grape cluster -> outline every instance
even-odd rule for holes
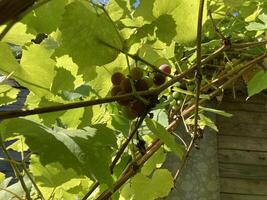
[[[177,111],[180,109],[182,101],[181,103],[181,93],[176,91],[175,91],[173,92],[172,93],[172,94],[168,96],[168,100],[170,103],[172,110]]]
[[[133,92],[133,86],[136,91],[144,91],[149,90],[149,88],[161,85],[166,81],[166,77],[164,74],[171,74],[171,69],[168,65],[164,64],[158,68],[164,73],[158,73],[160,72],[153,73],[153,77],[143,69],[139,67],[135,67],[131,69],[130,74],[126,76],[120,72],[116,72],[112,74],[111,81],[113,85],[111,89],[111,95],[116,96],[125,94]],[[121,106],[121,110],[124,116],[129,119],[133,119],[140,116],[145,111],[146,107],[145,103],[140,99],[134,98],[123,100],[119,100],[118,102]],[[147,98],[143,96],[141,97],[147,99]]]

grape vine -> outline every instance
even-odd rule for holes
[[[136,1],[128,0],[105,1],[67,0],[40,0],[10,1],[4,0],[0,7],[0,73],[0,106],[8,106],[17,101],[19,88],[24,87],[30,90],[22,109],[0,112],[1,147],[6,157],[1,160],[10,163],[18,180],[12,187],[8,185],[0,189],[0,199],[65,199],[155,199],[167,197],[179,178],[184,168],[196,141],[200,141],[206,127],[217,129],[216,125],[204,113],[211,112],[228,116],[225,112],[205,107],[205,102],[220,100],[225,89],[233,87],[235,83],[241,80],[247,85],[249,98],[267,88],[267,77],[264,69],[267,55],[266,50],[266,16],[267,6],[265,0],[254,2],[243,0],[252,7],[244,9],[243,5],[229,1],[201,0],[183,0],[179,1],[167,0]],[[181,161],[175,174],[161,167],[165,160],[167,150],[174,152]],[[177,132],[177,125],[184,125],[191,140],[187,145]],[[9,155],[10,148],[21,153],[22,161],[16,160]],[[0,183],[9,179],[0,173]],[[6,145],[9,140],[15,140],[14,144]],[[10,85],[10,80],[15,81],[17,85]],[[6,8],[11,6],[12,10],[8,13]],[[29,158],[29,167],[25,162]],[[19,52],[12,45],[19,47]],[[24,157],[25,150],[29,154]]]

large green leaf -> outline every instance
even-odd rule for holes
[[[65,0],[54,0],[46,3],[35,10],[33,10],[24,18],[22,22],[28,26],[26,27],[30,30],[28,31],[33,31],[36,33],[46,33],[48,34],[54,31],[58,28],[60,24],[62,19],[62,15],[64,12],[64,8],[66,4],[69,1]]]
[[[256,94],[261,92],[263,90],[267,88],[267,72],[265,71],[260,71],[256,73],[253,77],[248,83],[247,85],[248,89],[248,94],[250,97]]]
[[[122,44],[116,30],[114,26],[105,13],[104,13],[99,9],[94,8],[87,2],[76,1],[66,6],[66,10],[63,16],[63,22],[60,29],[62,33],[62,44],[60,52],[64,51],[63,52],[70,55],[75,63],[79,66],[79,72],[83,74],[87,79],[93,79],[96,75],[94,71],[96,66],[106,64],[114,60],[120,52],[102,43],[104,42],[118,49],[122,49]]]
[[[171,174],[168,170],[164,169],[156,169],[151,178],[149,178],[141,174],[137,174],[131,181],[131,186],[133,190],[134,198],[134,199],[143,200],[152,200],[160,198],[167,196],[173,186],[173,179]]]
[[[150,119],[151,118],[146,118],[145,120],[148,127],[152,133],[153,133],[158,137],[180,158],[182,158],[183,157],[184,149],[181,145],[177,144],[173,136],[168,132],[166,130],[163,126],[154,120]]]
[[[140,16],[144,18],[148,22],[154,23],[157,27],[157,32],[156,30],[157,35],[162,41],[166,42],[167,39],[169,43],[173,39],[179,43],[192,43],[196,39],[197,25],[198,13],[199,1],[191,0],[182,0],[178,1],[168,0],[152,0],[148,1],[141,1],[140,7],[134,12],[134,16]],[[203,19],[203,24],[206,19],[206,6],[205,4]]]
[[[17,133],[24,136],[26,144],[28,145],[32,153],[38,155],[42,165],[56,165],[56,163],[60,163],[65,169],[72,168],[77,174],[86,175],[109,185],[113,182],[109,170],[109,165],[111,161],[111,157],[112,149],[117,147],[115,137],[112,130],[108,128],[103,124],[99,124],[92,127],[86,127],[82,129],[74,130],[68,130],[56,127],[52,129],[29,120],[17,118],[17,119],[4,121],[0,126],[2,131],[7,137]]]
[[[182,0],[178,1],[168,0],[163,1],[161,0],[155,0],[154,6],[153,9],[153,15],[157,18],[165,14],[171,15],[176,23],[176,33],[175,40],[179,43],[186,43],[194,41],[196,38],[198,13],[199,1],[191,0]],[[203,22],[205,22],[206,16],[205,18],[206,9],[206,5],[204,8]]]
[[[19,90],[8,85],[4,84],[0,84],[0,106],[8,104],[13,102],[16,101],[17,93],[18,95]]]
[[[8,75],[13,72],[12,77],[22,85],[26,87],[32,91],[39,96],[43,96],[49,94],[50,94],[50,89],[52,81],[54,77],[54,70],[55,62],[49,57],[52,55],[53,51],[47,49],[42,46],[33,44],[23,51],[23,55],[21,61],[21,65],[17,62],[9,48],[7,44],[3,43],[0,43],[0,70],[3,74]]]

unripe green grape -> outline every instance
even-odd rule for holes
[[[141,69],[142,68],[137,67],[133,68],[130,72],[130,75],[133,80],[138,80],[142,79],[143,75],[143,70]]]
[[[180,108],[180,106],[179,105],[176,105],[172,106],[172,108],[174,111],[178,111]]]
[[[111,82],[115,85],[120,85],[121,81],[125,79],[124,75],[120,72],[117,72],[113,73],[113,74],[111,78]]]
[[[159,70],[160,70],[165,73],[168,74],[172,73],[171,72],[171,67],[170,66],[166,64],[162,64],[161,66],[160,64]]]
[[[126,93],[130,93],[132,90],[131,82],[129,78],[126,78],[122,80],[120,86],[122,90]]]
[[[153,81],[157,86],[158,84],[158,86],[163,84],[165,82],[166,78],[165,76],[159,73],[156,73],[153,79]]]
[[[176,101],[177,105],[181,105],[182,104],[181,100],[178,100]]]
[[[170,103],[173,99],[174,100],[173,96],[171,95],[170,94],[167,98],[167,99]]]
[[[181,85],[181,83],[180,82],[177,82],[174,84],[176,87],[180,87]]]
[[[176,91],[172,93],[173,98],[175,99],[179,99],[180,97],[180,93]]]
[[[172,106],[178,105],[177,104],[177,103],[175,99],[171,101],[170,104]]]

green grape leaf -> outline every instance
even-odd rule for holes
[[[248,91],[248,96],[250,97],[261,92],[263,90],[267,88],[267,72],[265,71],[260,71],[256,73],[248,83],[247,85]]]
[[[144,0],[146,1],[142,0],[144,1],[140,1],[140,5],[139,6],[135,11],[133,15],[135,17],[136,17],[140,16],[144,18],[144,20],[150,22],[155,20],[156,19],[153,15],[152,9],[153,11],[153,5],[155,0]]]
[[[34,35],[29,33],[27,33],[27,29],[26,25],[21,23],[22,22],[19,22],[15,24],[4,37],[2,41],[18,45],[24,45],[26,43],[31,41],[31,39],[34,39]],[[0,28],[0,32],[2,32],[2,31],[5,26],[1,26]]]
[[[118,21],[118,20],[123,18],[125,19],[127,15],[128,18],[132,18],[131,15],[130,6],[130,2],[127,0],[115,0],[113,1],[109,1],[108,5],[107,6],[107,11],[112,19],[114,21]]]
[[[84,108],[78,108],[76,109],[67,110],[62,116],[60,116],[61,123],[64,125],[62,126],[73,129],[78,127],[82,120],[82,118],[84,114]]]
[[[54,31],[58,28],[60,24],[62,19],[62,15],[64,12],[65,5],[66,5],[68,1],[66,0],[54,0],[48,2],[34,10],[31,11],[22,21],[23,23],[27,25],[27,27],[30,31],[34,30],[36,34],[37,33],[45,33],[49,34]]]
[[[73,130],[68,130],[61,128],[55,126],[54,130],[30,120],[23,119],[19,119],[7,120],[0,124],[1,129],[3,132],[5,137],[13,135],[17,133],[24,136],[26,144],[28,145],[32,153],[38,155],[43,166],[52,163],[59,162],[65,169],[72,168],[78,174],[86,175],[108,185],[112,185],[112,180],[109,169],[109,166],[111,162],[111,155],[114,148],[117,148],[116,139],[112,130],[107,128],[105,124],[97,124],[91,127],[84,127],[83,129]]]
[[[162,198],[168,195],[171,190],[172,189],[174,185],[173,180],[173,178],[170,172],[166,169],[159,169],[155,171],[152,177],[152,181],[151,185],[154,185],[153,189],[156,185],[158,186],[156,190],[154,188],[154,192],[156,197],[158,198]],[[163,183],[165,184],[162,184]]]
[[[105,13],[98,9],[97,10],[91,6],[86,2],[76,1],[66,6],[66,10],[63,16],[63,22],[60,28],[62,35],[62,45],[58,53],[62,53],[69,54],[72,58],[74,62],[79,66],[79,73],[83,74],[85,78],[90,80],[96,77],[95,66],[99,65],[103,65],[113,61],[117,57],[119,52],[117,49],[122,49],[122,44],[116,30],[114,26]],[[106,45],[106,44],[110,45],[116,49],[114,49]]]
[[[156,169],[151,178],[149,178],[139,173],[134,177],[131,180],[131,186],[133,190],[128,190],[133,193],[134,197],[134,199],[143,200],[152,200],[160,198],[167,196],[173,187],[174,185],[172,176],[170,172],[166,169]]]
[[[159,0],[155,0],[153,10],[153,15],[157,18],[165,14],[170,15],[171,15],[174,20],[176,24],[176,36],[175,38],[176,42],[181,43],[190,43],[194,41],[196,39],[197,27],[198,12],[199,2],[194,0],[180,0],[179,2],[171,0],[164,0],[166,1]],[[206,18],[206,6],[205,4],[203,18],[203,23],[205,22]],[[183,34],[186,33],[188,34]]]
[[[19,90],[8,85],[4,84],[0,84],[0,105],[4,105],[9,104],[15,101],[16,101],[17,94],[19,93]]]
[[[15,142],[14,142],[10,145],[6,148],[8,149],[11,149],[18,152],[24,152],[28,150],[29,150],[29,149],[25,142],[25,138],[22,136],[15,136],[17,137],[12,137],[7,139],[6,141],[15,140]]]
[[[181,145],[177,144],[173,136],[167,131],[166,130],[162,125],[155,121],[149,118],[145,118],[146,124],[152,133],[153,133],[158,137],[174,152],[180,159],[183,157],[184,149]]]
[[[221,110],[209,108],[201,106],[198,107],[202,109],[201,110],[214,113],[225,117],[231,117],[234,115],[232,114]]]
[[[254,31],[257,30],[255,31],[267,30],[267,14],[264,13],[260,15],[259,14],[258,19],[263,23],[256,22],[252,22],[248,24],[250,25],[246,26],[246,29],[250,31]]]
[[[39,96],[44,96],[50,94],[50,89],[51,83],[54,77],[54,68],[55,62],[50,58],[52,51],[47,50],[42,46],[34,44],[30,46],[25,50],[23,50],[23,55],[21,61],[21,65],[19,65],[6,43],[0,43],[0,52],[1,50],[0,59],[0,70],[3,74],[8,75],[13,72],[12,77],[22,85],[26,87]]]
[[[5,178],[5,174],[1,172],[0,173],[0,186],[1,184],[4,180]]]
[[[72,169],[70,168],[66,169],[58,162],[49,163],[43,166],[39,159],[36,155],[32,155],[29,169],[33,176],[34,176],[36,183],[42,187],[57,187],[73,178],[75,178],[79,177],[76,172]]]
[[[166,158],[166,153],[165,153],[163,148],[160,148],[154,155],[149,158],[149,159],[144,165],[141,170],[141,173],[147,176],[151,176],[150,175],[153,171],[156,168],[160,167],[165,160]]]
[[[75,78],[70,71],[65,69],[61,67],[55,69],[56,73],[56,74],[53,81],[51,91],[55,94],[59,94],[63,91],[65,90],[70,91],[74,90],[75,85],[74,84]]]
[[[207,126],[216,131],[217,133],[218,131],[218,129],[214,122],[208,117],[202,114],[199,114],[200,119],[199,121],[199,125],[201,129],[204,129],[205,126]]]
[[[139,173],[132,178],[131,182],[131,186],[133,189],[134,195],[134,199],[143,200],[154,200],[154,194],[155,186],[154,184],[152,188],[151,181],[148,177]]]

